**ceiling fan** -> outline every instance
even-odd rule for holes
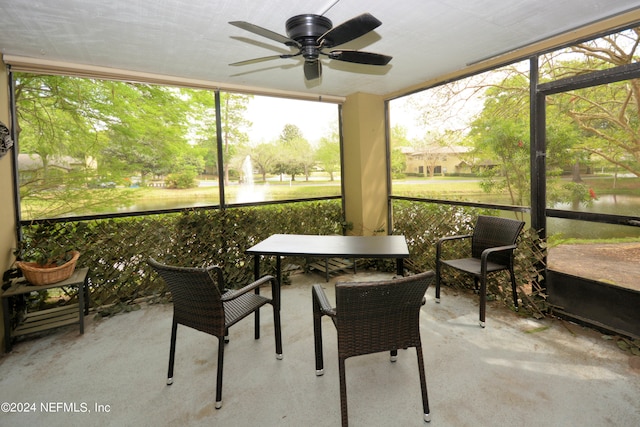
[[[389,63],[392,57],[380,54],[355,50],[336,49],[325,52],[324,50],[345,44],[370,32],[383,23],[367,12],[334,27],[330,19],[322,15],[310,14],[303,14],[292,17],[286,21],[286,36],[244,21],[231,21],[230,24],[245,30],[281,43],[298,51],[293,53],[263,57],[229,64],[233,66],[245,65],[280,58],[291,58],[300,56],[304,57],[304,74],[307,81],[321,77],[322,71],[321,55],[333,60],[362,64],[383,66]]]

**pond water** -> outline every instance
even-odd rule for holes
[[[581,238],[588,239],[633,237],[640,238],[640,227],[624,226],[608,224],[600,224],[583,221],[578,221],[555,218],[548,218],[547,222],[548,230],[548,235],[561,234],[565,237]],[[603,213],[610,214],[634,216],[640,216],[640,197],[624,195],[606,195],[597,198],[587,205],[581,204],[577,209],[569,203],[558,204],[552,207],[555,209],[570,210],[576,210],[583,212]]]

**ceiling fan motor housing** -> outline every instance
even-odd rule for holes
[[[328,31],[333,27],[332,21],[324,16],[312,14],[305,14],[292,17],[286,21],[286,32],[289,38],[295,40],[302,45],[302,54],[305,59],[310,60],[314,60],[318,58],[318,47],[317,39]]]

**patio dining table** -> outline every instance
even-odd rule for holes
[[[404,259],[410,256],[405,237],[401,235],[357,236],[325,235],[275,234],[248,249],[245,253],[254,255],[254,275],[256,279],[260,277],[260,256],[276,256],[277,282],[281,283],[282,276],[281,257],[286,256],[294,256],[328,258],[336,257],[353,258],[396,258],[396,271],[399,276],[404,274]]]

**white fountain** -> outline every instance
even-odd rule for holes
[[[248,154],[243,161],[241,169],[242,175],[242,181],[239,187],[236,197],[236,203],[243,203],[263,201],[265,200],[264,188],[256,189],[254,181],[253,167],[251,158]]]

